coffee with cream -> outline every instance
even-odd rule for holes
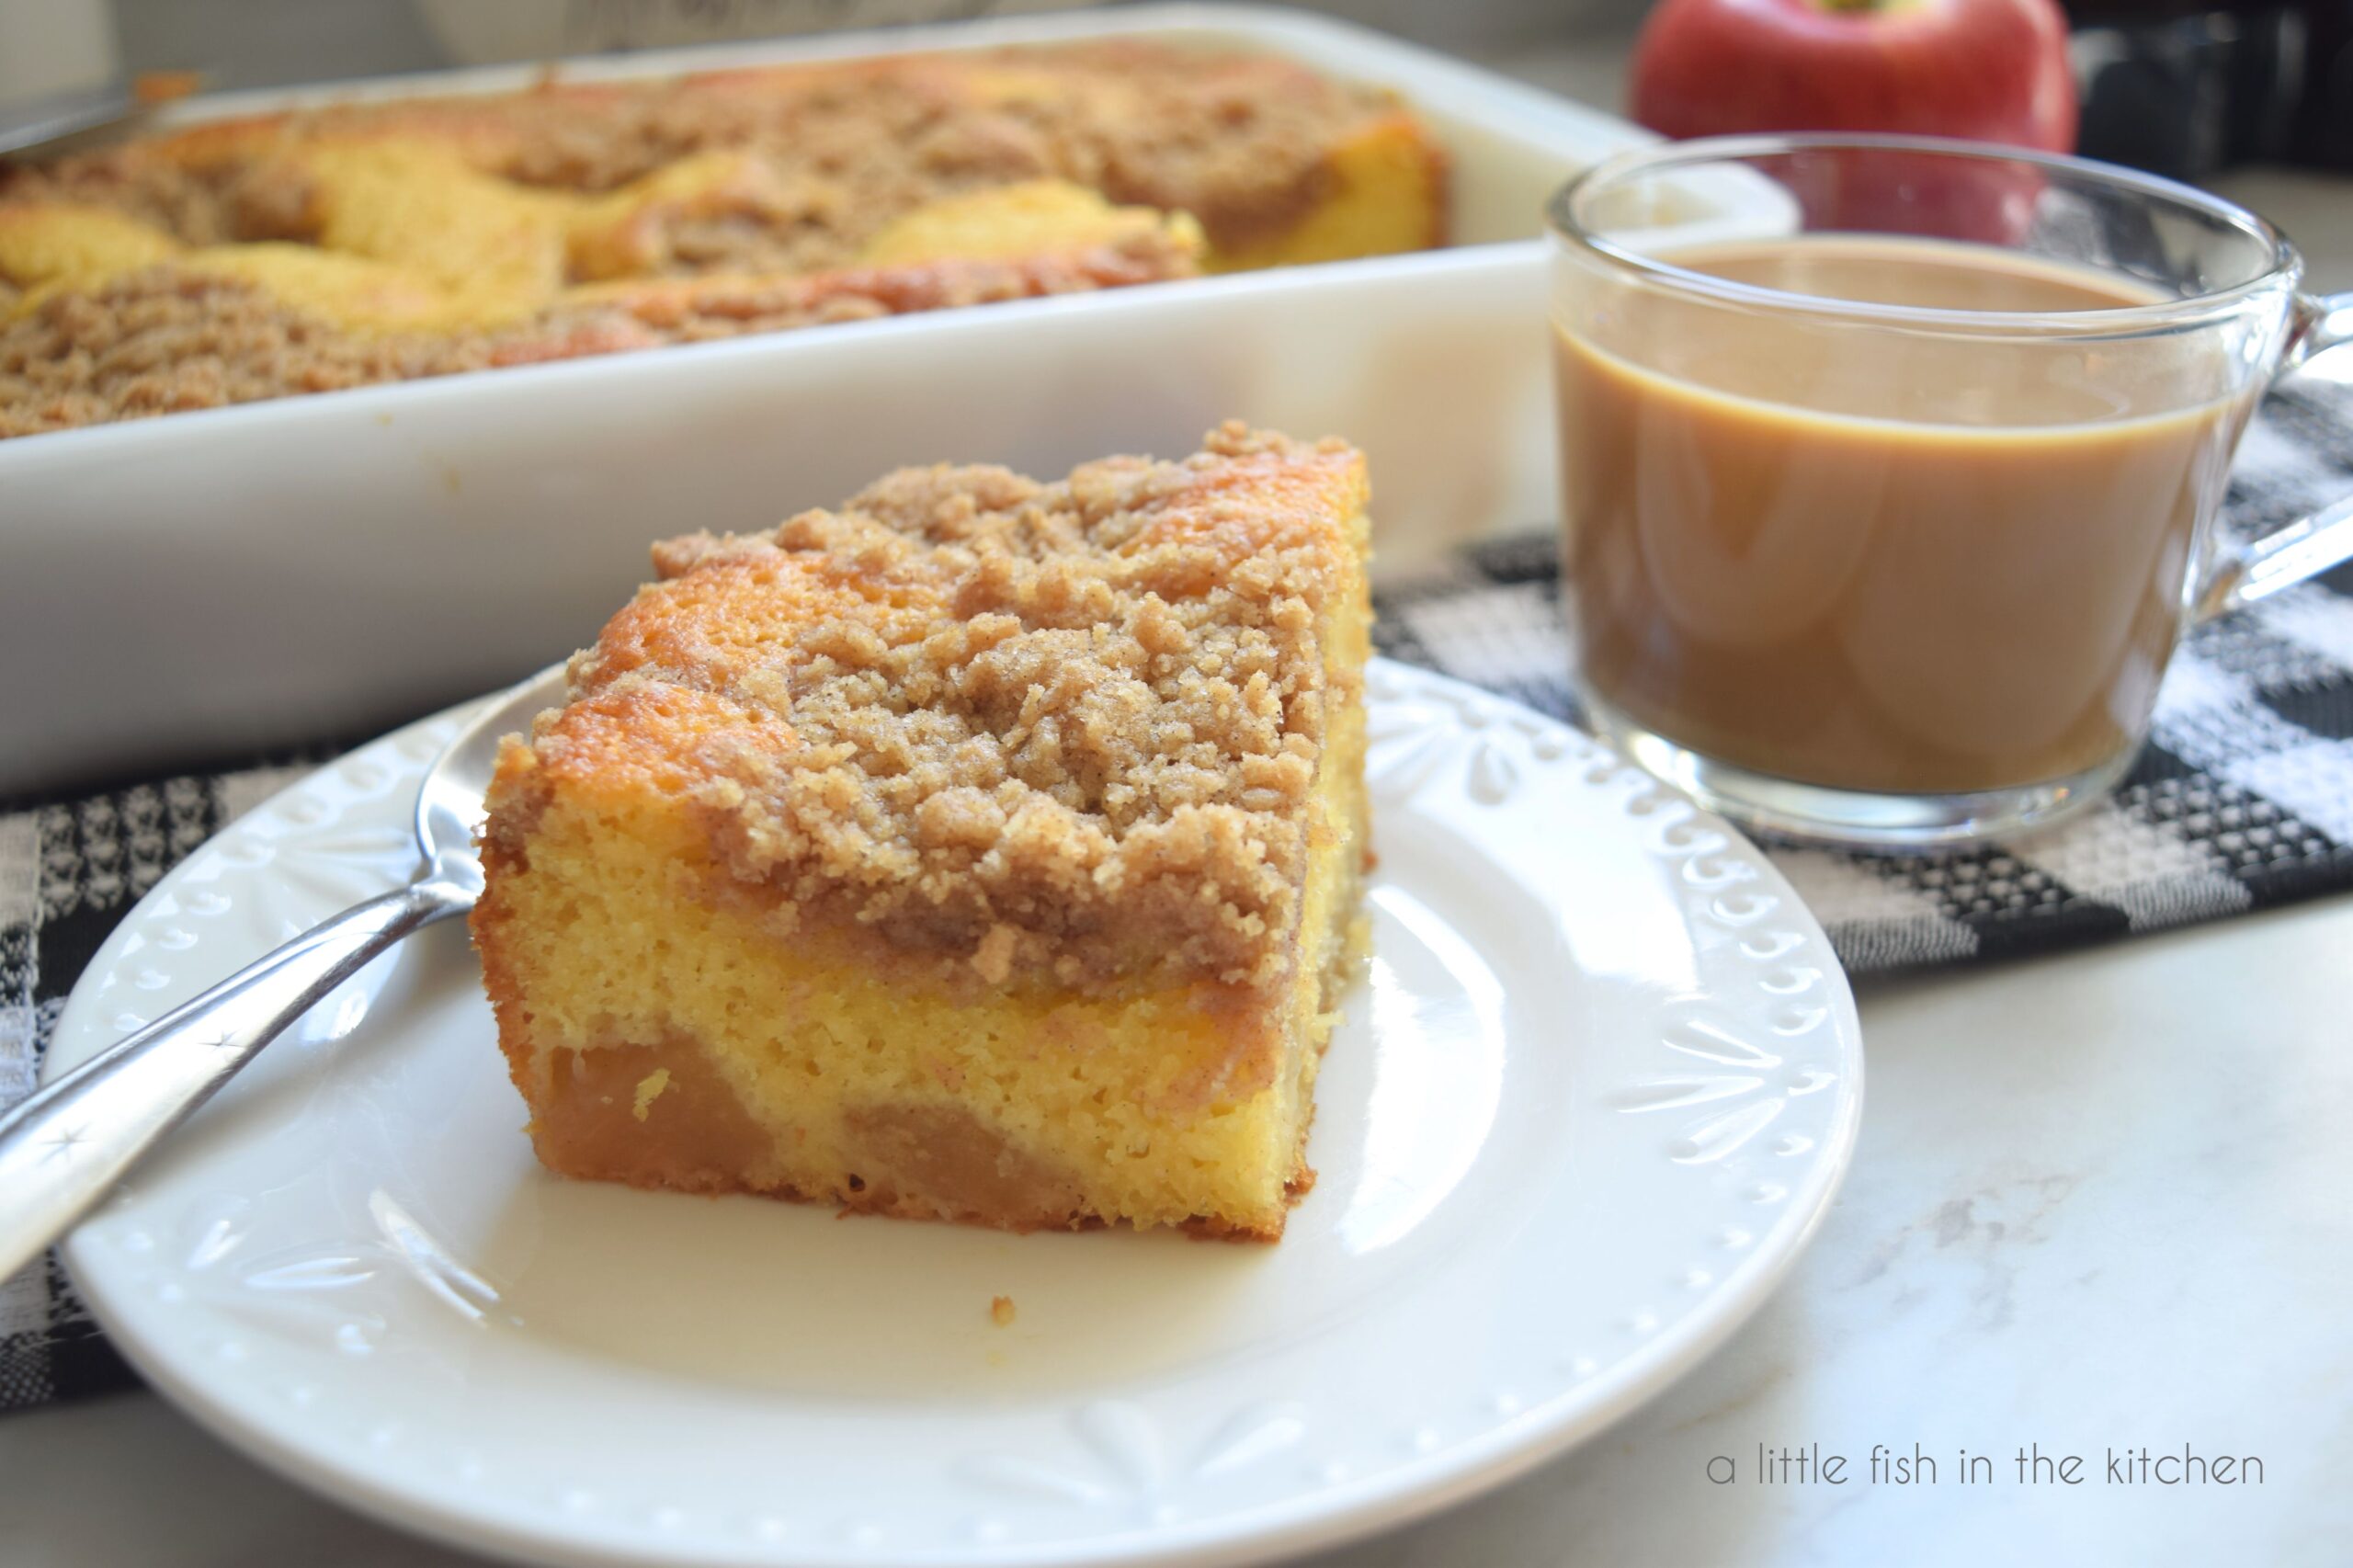
[[[1630,722],[1711,757],[1779,778],[1859,791],[1958,793],[2064,779],[2111,761],[2141,733],[2183,617],[2200,522],[2218,495],[2250,399],[2207,337],[2109,334],[2082,313],[2155,303],[2131,280],[1959,243],[1831,234],[1722,244],[1668,257],[1694,278],[1638,287],[1590,279],[1554,335],[1563,456],[1565,602],[1588,690]],[[1993,321],[1890,333],[1863,324],[1839,301],[1956,312],[2039,312],[2058,341],[2028,357]],[[1742,298],[1711,278],[1819,298],[1822,307]]]

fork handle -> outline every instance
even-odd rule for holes
[[[415,881],[331,917],[51,1083],[0,1118],[0,1281],[16,1274],[104,1196],[156,1142],[210,1096],[268,1042],[336,986],[411,932],[471,908],[472,890],[431,866]]]

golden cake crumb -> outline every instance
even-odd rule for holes
[[[660,1068],[648,1074],[638,1083],[633,1097],[632,1115],[637,1121],[643,1122],[648,1119],[653,1104],[669,1085],[671,1074],[666,1068]]]
[[[1010,1326],[1015,1321],[1017,1313],[1014,1300],[1003,1294],[993,1298],[989,1311],[991,1322],[999,1328]]]

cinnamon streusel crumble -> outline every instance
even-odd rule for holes
[[[564,1172],[688,1187],[748,1187],[884,1210],[1028,1227],[1118,1220],[1276,1235],[1300,1154],[1363,863],[1361,667],[1367,651],[1362,459],[1337,441],[1309,446],[1229,424],[1183,462],[1110,458],[1045,483],[990,467],[908,470],[762,536],[684,538],[656,548],[659,574],[571,666],[571,700],[502,755],[486,836],[490,888],[474,919],[502,1036],[543,1160]],[[623,1087],[665,1073],[643,1117]]]
[[[560,83],[502,96],[367,102],[198,126],[44,165],[0,165],[0,437],[305,392],[908,312],[1433,245],[1444,238],[1444,158],[1418,120],[1392,98],[1277,59],[1117,41],[714,73],[666,82]]]

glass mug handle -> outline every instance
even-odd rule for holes
[[[2353,495],[2347,495],[2250,542],[2222,550],[2200,586],[2193,619],[2200,623],[2249,605],[2353,558]],[[2353,291],[2323,297],[2300,295],[2295,302],[2292,336],[2275,380],[2291,372],[2324,351],[2353,344]]]

